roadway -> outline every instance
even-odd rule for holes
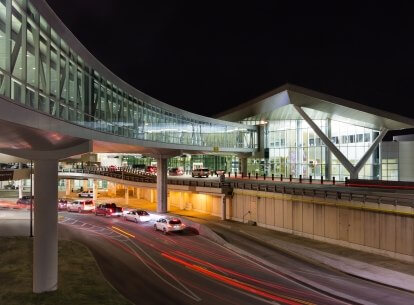
[[[93,215],[63,212],[59,213],[60,223],[59,230],[60,238],[69,239],[86,245],[92,252],[105,276],[113,286],[134,303],[155,304],[319,304],[350,304],[332,298],[301,284],[278,272],[239,255],[199,235],[189,228],[181,234],[164,235],[153,228],[153,223],[138,224],[126,221],[121,218],[107,218]]]
[[[177,233],[166,235],[154,230],[152,222],[139,224],[128,222],[120,218],[107,218],[90,214],[83,214],[60,212],[59,237],[76,241],[85,245],[91,250],[104,274],[112,285],[134,303],[155,304],[303,304],[412,304],[413,294],[408,293],[349,276],[322,266],[299,260],[241,236],[222,226],[213,226],[214,230],[232,244],[258,257],[258,260],[248,259],[201,236],[189,228],[181,234]],[[297,281],[280,270],[288,270],[318,284],[319,288],[324,287],[338,295],[344,296],[341,301]],[[264,259],[275,267],[261,263],[259,259]],[[346,299],[353,301],[342,301]]]

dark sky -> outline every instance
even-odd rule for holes
[[[414,96],[414,19],[410,14],[412,8],[363,4],[352,6],[347,0],[342,7],[332,0],[330,5],[315,5],[315,1],[284,1],[292,4],[287,5],[277,1],[193,1],[71,0],[48,0],[49,4],[73,33],[99,60],[116,74],[138,89],[164,102],[202,115],[212,115],[255,97],[287,82],[299,85],[414,118],[412,103]]]

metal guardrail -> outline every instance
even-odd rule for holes
[[[288,185],[278,184],[260,183],[260,181],[242,181],[238,182],[228,181],[223,182],[203,180],[177,179],[167,179],[167,183],[173,185],[193,186],[198,187],[237,189],[260,191],[294,195],[301,195],[318,198],[349,201],[365,203],[366,202],[387,204],[396,206],[397,205],[414,207],[414,196],[411,198],[407,197],[383,194],[379,195],[371,194],[365,194],[360,190],[356,191],[330,190],[322,190],[309,188],[304,188],[299,185]],[[143,172],[143,171],[126,167],[114,169],[103,167],[97,168],[71,169],[59,169],[59,172],[91,174],[105,176],[135,182],[156,183],[156,175]]]

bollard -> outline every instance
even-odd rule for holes
[[[251,175],[250,171],[248,174],[248,179],[250,179]]]
[[[281,174],[280,177],[280,181],[283,181],[283,174]]]
[[[272,172],[272,181],[274,181],[274,174]]]
[[[302,175],[299,175],[299,183],[302,183]]]
[[[256,181],[258,178],[258,173],[256,173]]]
[[[237,178],[237,172],[235,172],[234,175],[235,178]]]
[[[323,176],[321,176],[321,184],[323,184]]]
[[[292,175],[289,176],[289,181],[292,182]]]
[[[309,183],[312,184],[312,175],[310,175],[309,178]]]
[[[263,174],[263,179],[266,180],[266,174]]]
[[[348,185],[348,177],[345,177],[345,185]]]
[[[228,176],[230,179],[231,172],[228,172]]]
[[[332,177],[332,184],[335,185],[335,177]]]

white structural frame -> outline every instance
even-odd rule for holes
[[[351,179],[357,179],[359,172],[373,152],[378,146],[381,141],[386,134],[388,130],[385,128],[381,130],[379,134],[362,157],[355,166],[348,160],[345,156],[315,123],[306,113],[302,108],[296,105],[292,105],[295,109],[300,115],[308,124],[316,134],[320,137],[322,141],[348,171]]]

